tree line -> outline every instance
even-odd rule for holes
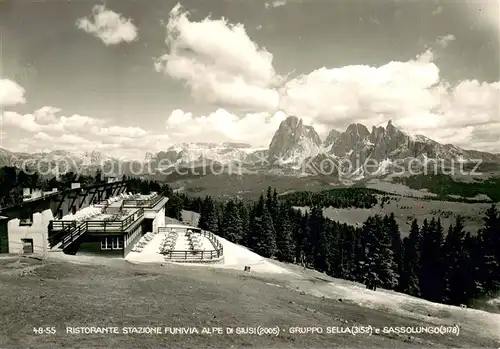
[[[472,301],[484,296],[493,296],[500,290],[500,214],[493,204],[485,214],[483,227],[476,236],[465,231],[462,218],[458,217],[445,234],[440,219],[425,220],[420,224],[414,219],[409,237],[402,238],[393,213],[384,216],[376,215],[368,218],[361,227],[353,227],[324,217],[322,205],[314,202],[310,209],[304,213],[294,209],[287,200],[280,200],[276,191],[269,188],[266,195],[262,195],[255,203],[247,204],[238,200],[219,202],[210,197],[191,199],[182,195],[173,195],[174,210],[185,208],[200,213],[198,227],[211,231],[232,242],[243,245],[263,256],[285,262],[301,264],[332,276],[362,283],[372,290],[380,287],[397,291],[436,302],[454,305],[470,305]]]
[[[500,289],[500,214],[494,204],[485,213],[483,228],[475,236],[465,231],[462,218],[458,217],[445,233],[440,219],[425,220],[420,223],[413,220],[409,235],[403,239],[393,214],[383,216],[377,215],[368,218],[361,227],[349,226],[324,217],[322,207],[370,207],[376,203],[375,192],[359,188],[328,191],[324,193],[299,192],[281,196],[271,188],[255,202],[249,203],[238,200],[221,201],[208,196],[203,199],[176,193],[166,184],[135,178],[123,178],[128,180],[128,191],[146,194],[154,190],[170,198],[166,208],[166,215],[182,220],[182,209],[200,213],[198,227],[211,231],[232,242],[243,245],[263,256],[285,262],[301,264],[332,276],[362,283],[372,290],[380,287],[398,291],[432,301],[455,305],[462,304],[470,305],[474,300],[484,296],[493,297]],[[93,176],[78,176],[69,172],[57,178],[45,179],[36,174],[28,175],[13,168],[5,167],[0,170],[0,205],[5,206],[22,202],[22,187],[39,188],[44,190],[69,188],[72,182],[78,181],[87,186],[107,180],[98,172]],[[293,206],[309,206],[309,210],[303,213]]]

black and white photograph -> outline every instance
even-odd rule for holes
[[[109,348],[493,348],[500,348],[500,0],[0,0],[0,349]]]

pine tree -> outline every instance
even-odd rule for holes
[[[465,299],[466,289],[465,291],[464,285],[466,285],[465,278],[470,277],[467,275],[462,275],[466,262],[466,258],[464,248],[464,243],[465,235],[463,221],[462,217],[457,216],[455,225],[450,225],[442,250],[443,262],[443,302],[450,304],[461,304]]]
[[[384,217],[384,224],[389,235],[391,239],[391,247],[393,254],[394,265],[393,268],[397,279],[402,273],[403,258],[402,251],[402,247],[403,249],[402,243],[401,234],[397,223],[395,219],[394,213],[390,213],[390,215]]]
[[[380,229],[381,224],[379,215],[367,218],[363,225],[363,260],[360,260],[360,271],[363,275],[362,279],[367,288],[374,290],[381,284],[377,271],[378,247],[378,235],[377,230]]]
[[[315,269],[321,272],[330,273],[331,269],[331,263],[334,257],[333,250],[332,233],[333,227],[330,221],[323,218],[323,228],[317,232],[317,243],[314,249],[314,265]],[[320,211],[321,217],[323,217],[322,209]]]
[[[243,225],[238,208],[233,200],[229,200],[224,207],[222,211],[223,213],[221,217],[220,235],[230,241],[234,243],[238,243],[243,237]]]
[[[420,268],[419,283],[422,297],[433,302],[440,302],[442,298],[442,266],[441,249],[443,237],[443,230],[439,219],[432,218],[432,219],[429,225],[425,219],[422,229],[422,239],[420,261]]]
[[[420,296],[419,279],[418,280],[420,257],[420,247],[422,238],[421,235],[417,220],[415,218],[411,225],[410,233],[408,237],[403,240],[403,259],[402,272],[399,281],[399,291],[415,296]]]
[[[357,261],[356,257],[357,249],[360,243],[361,232],[359,228],[355,228],[346,224],[339,225],[337,222],[337,229],[339,230],[341,258],[341,265],[342,267],[341,272],[338,276],[349,280],[356,281],[356,275]]]
[[[282,205],[280,205],[278,210],[276,226],[277,226],[276,235],[277,256],[278,260],[290,263],[294,262],[294,255],[293,230],[293,226],[292,217],[290,217],[288,208]]]
[[[500,288],[500,215],[495,205],[493,205],[485,212],[484,226],[480,231],[481,250],[482,258],[480,266],[481,280],[485,293],[492,295]]]
[[[254,240],[253,244],[256,253],[269,258],[274,257],[276,253],[276,235],[273,224],[272,219],[265,204],[260,215],[254,217],[254,223],[252,228],[253,232]]]
[[[218,219],[218,213],[214,203],[211,197],[207,196],[203,202],[202,210],[198,224],[198,227],[204,230],[211,231],[209,232],[217,233],[219,224]]]
[[[166,206],[166,215],[170,217],[174,218],[180,221],[182,221],[182,215],[183,205],[182,201],[177,195],[173,195],[169,200],[167,205]]]
[[[481,236],[473,236],[469,233],[466,233],[464,240],[464,261],[463,272],[460,272],[466,277],[464,278],[466,297],[467,301],[461,302],[469,305],[471,301],[479,296],[484,292],[481,281],[481,263],[483,255],[481,249]]]
[[[397,275],[395,271],[395,266],[394,257],[392,249],[392,237],[385,224],[383,219],[377,215],[376,216],[368,218],[363,227],[365,255],[365,259],[363,264],[364,268],[366,288],[375,289],[380,286],[391,290],[397,283]]]
[[[248,237],[249,231],[250,217],[247,205],[242,201],[238,201],[236,205],[239,213],[242,224],[242,232],[241,237],[238,243],[245,245],[247,244]]]
[[[379,244],[379,248],[378,271],[382,287],[388,289],[393,289],[397,286],[399,275],[398,270],[400,261],[396,260],[396,256],[399,259],[401,255],[395,256],[394,248],[397,248],[399,254],[401,249],[400,243],[401,245],[399,229],[393,215],[390,216],[385,216],[382,220],[382,229],[378,229],[379,237],[378,236]],[[394,246],[396,240],[397,247]]]
[[[307,240],[307,232],[308,230],[307,226],[309,219],[309,215],[307,211],[303,215],[298,213],[296,217],[297,221],[296,226],[294,238],[295,244],[295,254],[296,262],[303,266],[307,266],[306,250]]]
[[[306,233],[305,235],[306,243],[304,247],[304,252],[307,265],[316,265],[315,259],[320,257],[316,257],[317,250],[319,245],[320,237],[324,232],[324,222],[325,220],[323,216],[322,209],[320,206],[314,206],[311,210],[306,225]]]

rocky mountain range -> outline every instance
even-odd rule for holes
[[[333,173],[330,169],[342,169],[342,173],[355,179],[367,177],[366,163],[371,162],[372,168],[369,175],[378,175],[393,171],[397,165],[409,162],[413,159],[438,159],[446,163],[465,163],[480,160],[490,163],[500,163],[500,155],[472,150],[466,150],[450,144],[441,144],[422,135],[411,135],[390,121],[383,127],[373,127],[371,131],[364,125],[357,123],[350,124],[345,131],[331,130],[323,142],[312,126],[304,125],[300,117],[290,116],[282,122],[272,138],[268,148],[256,149],[245,143],[186,143],[174,145],[164,151],[146,154],[144,162],[152,168],[163,171],[168,171],[178,167],[201,167],[216,163],[223,165],[237,163],[241,166],[262,173],[299,175],[310,174]],[[10,165],[19,166],[27,163],[35,165],[43,161],[45,166],[56,168],[58,164],[64,163],[64,168],[57,171],[73,170],[73,166],[80,170],[94,170],[102,166],[109,172],[110,168],[122,169],[126,175],[135,170],[131,167],[141,166],[136,162],[130,166],[130,162],[108,157],[98,151],[75,154],[60,150],[47,153],[15,153],[0,148],[0,166]]]
[[[378,175],[389,172],[397,167],[407,164],[423,167],[433,163],[442,166],[453,166],[457,164],[471,163],[479,161],[490,163],[500,163],[500,154],[493,154],[479,151],[463,149],[451,144],[441,144],[425,136],[409,134],[389,120],[386,127],[373,127],[371,131],[364,125],[357,123],[350,124],[345,131],[331,130],[323,143],[312,127],[303,125],[300,119],[293,117],[288,117],[280,126],[274,136],[269,149],[269,163],[274,166],[286,166],[302,170],[306,167],[317,173],[338,173],[339,168],[343,174],[359,177],[365,177],[367,171],[372,175]]]

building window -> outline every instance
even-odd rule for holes
[[[109,238],[105,237],[101,242],[101,250],[108,250],[112,248],[111,243],[111,238]]]
[[[101,242],[101,250],[123,249],[123,239],[120,237],[105,237]]]
[[[123,247],[123,240],[119,237],[114,237],[116,238],[112,238],[112,249],[122,249]]]

